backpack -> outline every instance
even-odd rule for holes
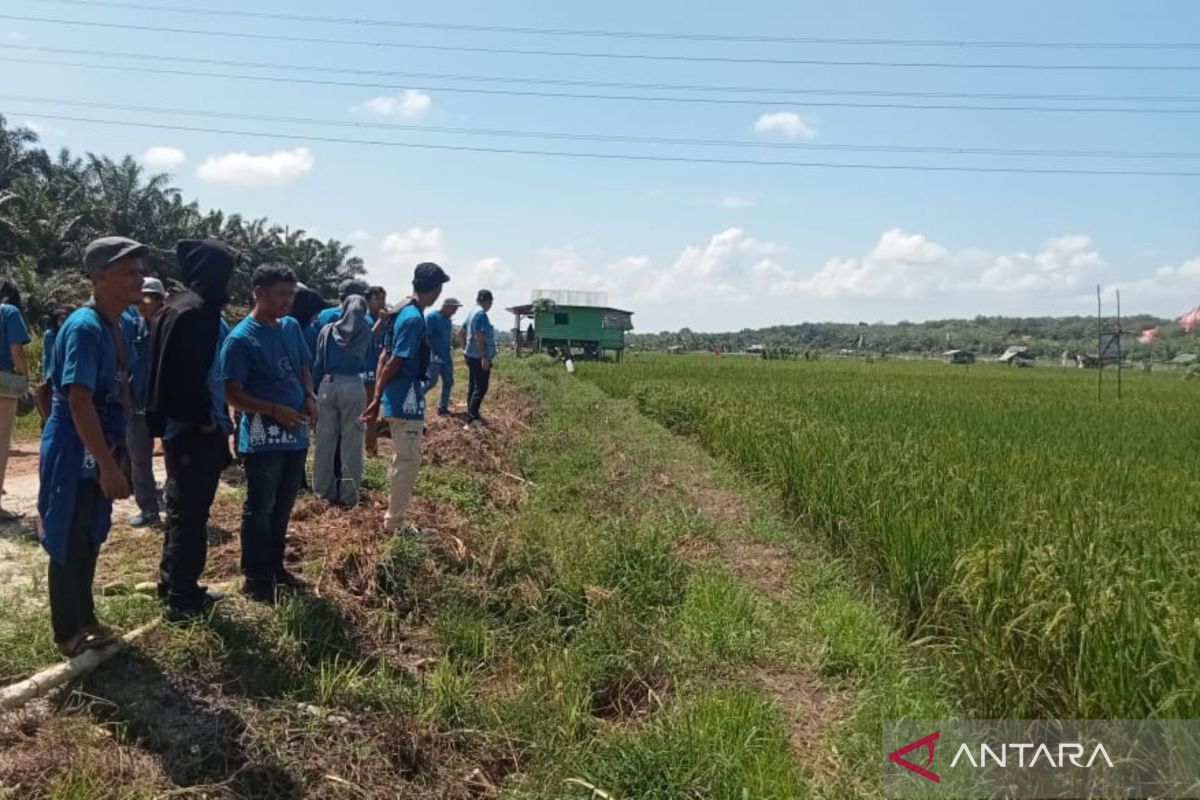
[[[381,339],[384,352],[390,353],[393,346],[396,320],[401,312],[410,305],[415,305],[415,298],[409,297],[397,306],[387,311],[384,318],[385,322]],[[428,369],[431,362],[432,353],[428,338],[427,333],[422,340],[418,361],[419,373],[422,381],[428,380]]]

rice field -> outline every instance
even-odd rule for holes
[[[938,363],[790,362],[699,356],[640,356],[619,364],[582,364],[579,373],[679,433],[696,437],[709,449],[773,488],[800,524],[818,533],[889,599],[908,635],[928,649],[959,690],[963,709],[975,717],[1200,718],[1200,381],[1185,381],[1177,374],[1125,372],[1122,401],[1115,402],[1115,373],[1106,373],[1105,403],[1098,402],[1094,371],[1049,368],[1018,371],[984,364],[966,369]]]

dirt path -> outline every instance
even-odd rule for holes
[[[24,515],[20,521],[0,524],[0,603],[13,602],[18,598],[28,598],[45,568],[44,555],[36,540],[37,499],[39,488],[38,463],[38,441],[30,440],[13,443],[4,483],[4,509]],[[114,507],[114,520],[123,521],[137,512],[136,502],[131,498],[116,503]],[[161,456],[156,456],[154,464],[155,475],[161,486],[165,479],[165,465]]]

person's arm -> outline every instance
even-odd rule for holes
[[[382,395],[385,388],[399,371],[405,362],[403,357],[390,355],[385,350],[380,357],[375,386],[375,392],[361,418],[365,422],[372,423],[377,417],[380,409]]]
[[[491,362],[489,357],[484,333],[476,330],[474,334],[474,339],[477,349],[480,354],[481,365],[484,370],[490,370]]]
[[[301,412],[286,405],[273,403],[257,398],[245,391],[241,381],[233,379],[227,379],[225,383],[225,394],[228,405],[245,413],[272,417],[280,422],[285,428],[294,429],[301,425],[303,418]]]
[[[100,487],[105,497],[111,500],[123,499],[130,495],[130,489],[127,481],[105,439],[100,419],[93,403],[93,392],[84,384],[71,384],[69,388],[69,406],[75,428],[83,444],[96,460],[99,469]]]
[[[302,408],[305,414],[314,422],[318,419],[319,413],[319,407],[314,392],[313,385],[313,379],[309,367],[305,366],[301,368],[301,375],[302,383],[305,389],[305,394],[306,398]]]
[[[25,353],[24,346],[20,344],[11,344],[11,354],[15,372],[20,375],[28,375],[29,372],[28,363]]]

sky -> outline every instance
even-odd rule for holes
[[[178,0],[139,0],[133,7],[76,0],[4,0],[0,19],[0,113],[41,133],[46,147],[136,157],[206,207],[257,216],[353,243],[374,281],[402,294],[418,261],[437,260],[453,278],[446,291],[470,302],[478,288],[492,288],[501,307],[528,301],[534,289],[605,291],[610,305],[634,311],[635,329],[720,331],[808,321],[911,321],[983,314],[1060,315],[1094,313],[1097,284],[1110,302],[1119,288],[1124,311],[1176,316],[1200,302],[1200,47],[1163,47],[1200,42],[1200,5],[1189,0],[956,3],[922,0],[684,2],[445,2],[430,6],[370,0],[272,2],[268,0],[199,0],[190,14]],[[1149,48],[946,46],[945,42],[1152,44]],[[1168,175],[959,172],[946,167],[1162,172]],[[513,28],[703,35],[691,39],[512,32]],[[1122,100],[1004,99],[994,95],[1099,95]],[[387,22],[508,28],[504,31],[410,27]],[[1055,151],[1054,155],[959,153],[962,149]],[[690,102],[605,99],[595,95],[688,98]],[[545,155],[546,151],[636,158],[582,158]],[[500,135],[512,131],[571,135],[557,138]],[[367,22],[305,21],[294,16],[336,17]],[[944,43],[905,47],[878,39]],[[744,41],[763,36],[825,41]],[[1080,112],[1079,106],[1118,108],[1118,112]]]

